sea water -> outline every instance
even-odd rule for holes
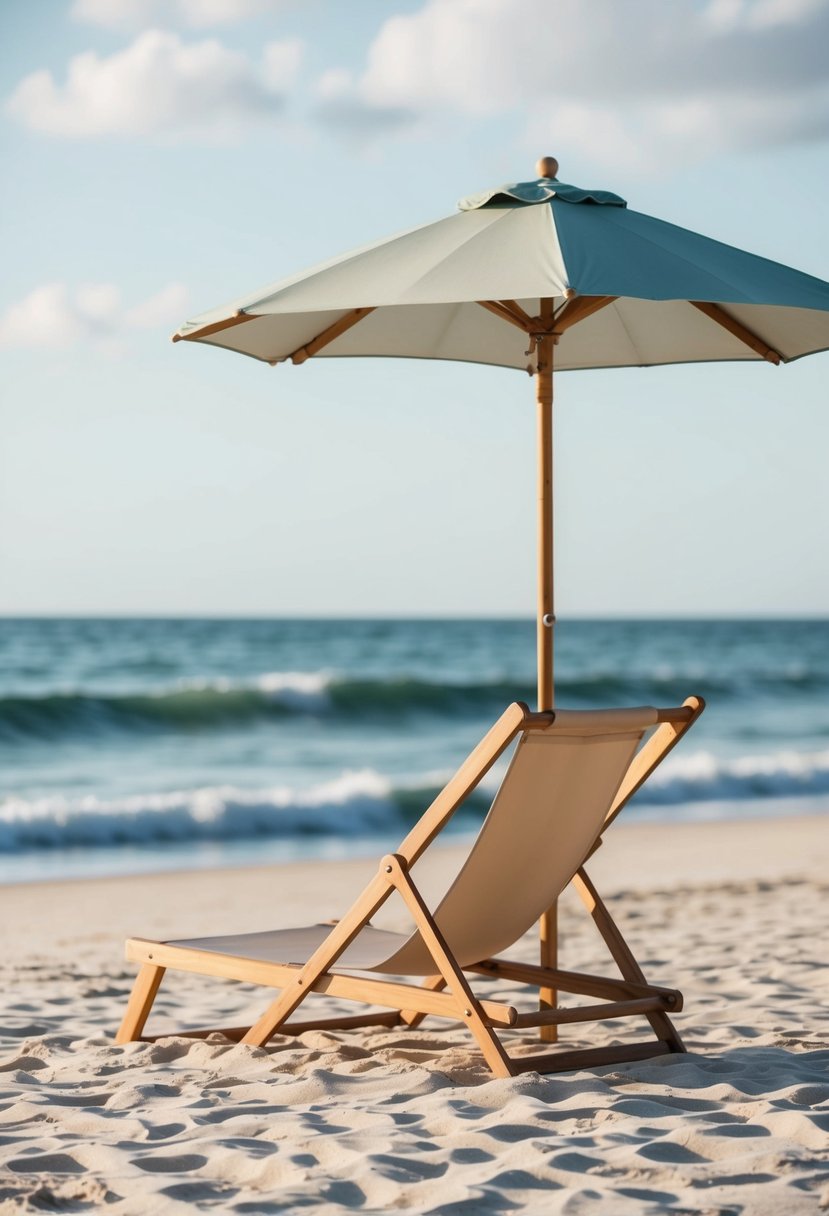
[[[0,882],[368,853],[392,848],[510,700],[534,702],[535,626],[526,620],[1,619],[0,624]],[[557,626],[556,675],[558,705],[574,708],[680,703],[689,693],[702,694],[709,708],[624,814],[631,819],[725,818],[826,812],[829,807],[829,621],[566,621]],[[469,832],[485,808],[500,775],[494,770],[452,824],[452,830]]]

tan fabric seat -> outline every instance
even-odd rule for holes
[[[300,965],[305,963],[331,933],[331,923],[292,929],[274,930],[254,933],[179,940],[166,944],[217,953],[230,953],[249,960]],[[345,950],[338,961],[337,968],[363,971],[382,969],[385,961],[401,949],[410,939],[404,934],[394,933],[365,926],[354,943]]]

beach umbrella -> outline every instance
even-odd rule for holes
[[[538,425],[538,602],[537,607],[538,709],[551,710],[554,704],[553,465],[553,371],[714,361],[765,361],[777,365],[829,347],[829,283],[633,210],[614,192],[583,189],[559,180],[555,158],[540,159],[535,180],[502,186],[462,200],[455,214],[365,246],[199,316],[183,326],[172,338],[223,347],[273,364],[301,364],[310,358],[381,356],[457,360],[528,370],[534,375]],[[549,939],[543,959],[554,966],[554,925],[551,917],[542,932]]]
[[[377,356],[457,360],[527,370],[535,376],[538,419],[538,709],[554,707],[553,654],[554,613],[552,495],[552,371],[726,360],[783,363],[829,347],[829,283],[633,210],[614,192],[578,188],[560,181],[554,157],[539,160],[536,180],[502,186],[461,200],[456,214],[365,246],[196,317],[173,335],[173,341],[201,342],[246,354],[270,364],[301,364],[310,358]]]

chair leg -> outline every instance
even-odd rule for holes
[[[647,979],[619,929],[582,866],[573,879],[573,883],[581,899],[596,925],[623,977],[638,984],[647,984]],[[666,1043],[674,1053],[687,1051],[681,1038],[667,1014],[656,1011],[645,1015],[658,1039]]]
[[[386,875],[378,872],[342,919],[333,924],[331,932],[312,955],[303,968],[250,1028],[241,1041],[246,1045],[263,1047],[280,1026],[313,989],[315,983],[334,963],[391,894],[393,888]]]
[[[145,1024],[153,1004],[165,971],[164,967],[148,963],[142,966],[135,981],[121,1025],[115,1037],[115,1044],[122,1044],[140,1039]]]
[[[555,971],[558,967],[558,904],[556,900],[542,915],[539,926],[539,962],[541,967]],[[542,986],[539,991],[539,1009],[543,1012],[557,1008],[558,994],[554,988]],[[541,1041],[552,1043],[558,1042],[558,1028],[555,1024],[539,1027],[539,1037]]]
[[[455,960],[441,932],[419,892],[410,878],[405,861],[398,855],[387,855],[380,864],[387,866],[393,882],[410,910],[420,933],[452,995],[456,999],[459,1017],[469,1028],[494,1076],[503,1078],[517,1075],[513,1064],[484,1013],[461,969]]]

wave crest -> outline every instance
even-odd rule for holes
[[[441,784],[441,774],[425,774],[421,780],[397,787],[373,769],[345,772],[329,781],[298,790],[283,786],[249,790],[227,785],[141,794],[115,798],[53,796],[36,799],[10,798],[0,804],[0,852],[76,847],[148,844],[169,841],[213,841],[306,836],[358,838],[380,833],[387,838],[402,834],[427,806]],[[669,759],[637,795],[632,808],[719,801],[742,806],[770,798],[815,796],[829,794],[829,752],[812,753],[782,752],[724,760],[704,751]],[[466,812],[484,810],[494,783],[485,779],[478,794],[465,805]]]
[[[317,672],[268,672],[244,680],[216,679],[190,680],[148,691],[102,692],[85,689],[49,692],[38,696],[0,696],[0,742],[19,743],[75,737],[218,729],[299,715],[324,716],[332,721],[404,718],[416,715],[455,717],[497,713],[512,700],[534,701],[535,690],[532,681],[508,677],[472,682],[446,682],[407,675],[383,678],[354,678],[322,670]],[[721,700],[750,697],[753,690],[735,681],[698,675],[692,680],[663,667],[646,673],[626,675],[606,670],[559,678],[557,689],[561,700],[577,706],[664,703],[684,698],[690,685],[707,697],[716,696]],[[753,688],[785,690],[802,696],[806,676],[798,670],[757,676]]]
[[[59,795],[34,799],[11,798],[0,804],[0,852],[15,852],[26,849],[146,844],[169,841],[244,839],[299,835],[360,836],[388,826],[400,813],[389,782],[371,769],[344,773],[333,780],[299,791],[282,786],[250,791],[230,786],[206,787],[104,799],[94,795],[73,798]]]

